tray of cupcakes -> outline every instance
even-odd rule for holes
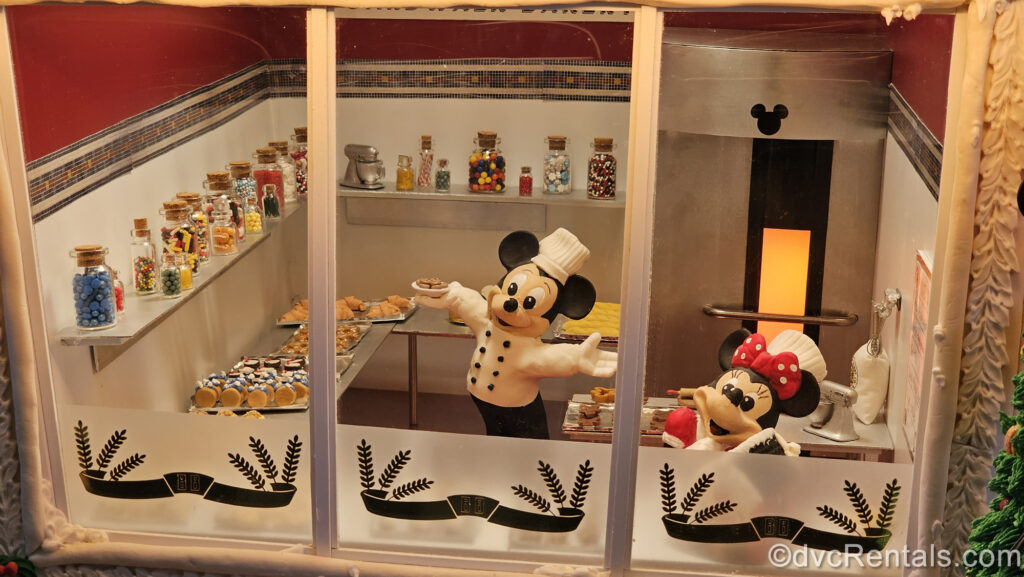
[[[221,413],[225,412],[244,413],[251,411],[266,413],[307,410],[309,401],[309,376],[306,370],[305,358],[273,355],[244,358],[229,371],[211,374],[197,382],[190,398],[189,413]],[[338,376],[351,365],[352,355],[338,355],[337,360]]]

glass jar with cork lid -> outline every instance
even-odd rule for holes
[[[232,161],[224,168],[230,172],[230,182],[232,192],[238,196],[244,205],[248,197],[256,198],[256,182],[252,175],[252,164],[248,161]]]
[[[114,287],[114,273],[104,260],[108,250],[100,245],[78,245],[69,254],[76,259],[77,266],[72,284],[77,328],[85,330],[97,330],[109,328],[117,324],[117,318]]]
[[[290,137],[292,141],[292,151],[290,155],[295,164],[296,170],[296,195],[301,198],[308,193],[307,158],[308,151],[307,134],[307,127],[303,126],[294,128],[294,134]]]
[[[163,250],[163,254],[174,254],[183,253],[192,271],[197,272],[199,265],[197,250],[196,233],[195,226],[189,219],[190,207],[183,201],[176,200],[163,203],[162,213],[165,221],[160,231]]]
[[[548,150],[545,155],[543,171],[544,192],[548,194],[567,194],[571,193],[570,172],[570,159],[566,151],[567,137],[554,135],[545,138]]]
[[[273,148],[258,148],[255,157],[257,162],[253,169],[253,173],[256,183],[257,202],[261,208],[266,219],[280,218],[282,209],[285,201],[282,169],[277,160],[277,151]],[[265,195],[269,191],[274,192],[269,198]],[[273,185],[272,189],[266,186]]]
[[[140,295],[147,295],[156,292],[156,280],[158,263],[157,258],[156,247],[152,242],[150,230],[148,226],[148,219],[144,218],[133,219],[133,228],[130,233],[131,243],[129,249],[132,268],[132,282],[135,292]]]
[[[207,195],[204,201],[203,209],[211,226],[213,218],[213,204],[216,199],[222,197],[227,199],[233,222],[236,227],[236,241],[240,243],[245,241],[244,205],[240,196],[234,193],[231,185],[229,172],[221,171],[207,172],[207,180],[202,184],[207,191]]]
[[[432,184],[434,153],[432,147],[432,135],[422,135],[419,156],[419,164],[416,179],[416,186],[424,190],[429,190]]]
[[[188,217],[195,227],[196,233],[196,241],[197,253],[200,264],[208,263],[210,259],[209,234],[209,221],[204,211],[203,211],[199,193],[187,192],[181,192],[176,195],[177,199],[185,202],[189,205],[190,211]],[[199,274],[198,268],[194,274]]]
[[[596,137],[592,145],[594,152],[589,161],[588,167],[587,193],[589,198],[596,199],[614,199],[616,191],[616,158],[611,154],[614,146],[612,138]]]
[[[498,146],[500,142],[496,132],[484,131],[479,131],[474,141],[476,147],[469,158],[469,188],[470,192],[493,193],[499,193],[505,190],[505,172],[506,162]]]
[[[284,200],[288,202],[296,200],[296,168],[295,163],[289,153],[289,141],[273,141],[268,143],[268,147],[273,147],[277,153],[277,162],[282,171],[282,181],[284,189]]]

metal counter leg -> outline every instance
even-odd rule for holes
[[[415,334],[408,334],[408,375],[409,397],[409,418],[410,426],[414,427],[418,424],[417,411],[418,371],[417,342],[417,338]]]

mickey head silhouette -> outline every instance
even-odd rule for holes
[[[788,111],[787,107],[781,104],[776,105],[770,113],[763,104],[755,104],[751,110],[751,116],[757,120],[757,127],[762,134],[768,135],[772,135],[778,132],[781,127],[781,120],[788,116]]]

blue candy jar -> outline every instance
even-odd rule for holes
[[[77,267],[72,284],[77,328],[84,330],[100,330],[116,326],[117,320],[113,270],[105,264],[105,257],[109,250],[99,245],[79,245],[69,254],[76,259]]]

